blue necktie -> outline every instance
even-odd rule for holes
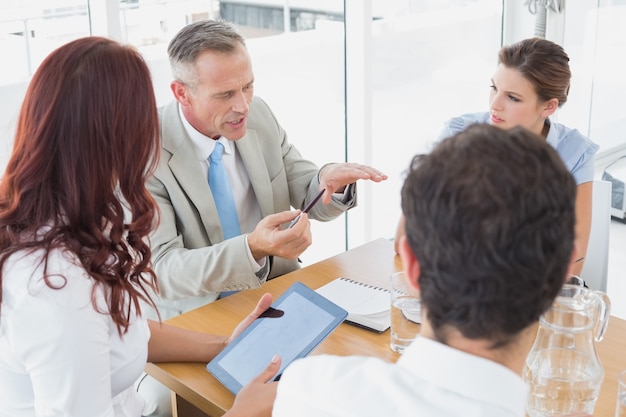
[[[225,169],[222,162],[222,155],[224,148],[222,143],[216,141],[215,148],[209,158],[210,162],[208,178],[209,184],[217,209],[225,240],[241,234],[234,198],[232,192]]]

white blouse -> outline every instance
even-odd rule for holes
[[[146,320],[133,315],[128,332],[121,337],[109,314],[102,289],[97,286],[96,297],[100,312],[95,310],[91,301],[94,281],[69,253],[54,249],[48,256],[48,277],[59,289],[50,288],[43,280],[42,250],[28,255],[23,252],[12,255],[4,266],[0,310],[0,416],[20,417],[47,416],[91,416],[139,417],[143,406],[143,401],[133,389],[133,384],[142,373],[147,359],[147,345],[150,335]]]

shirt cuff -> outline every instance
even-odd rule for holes
[[[342,193],[333,193],[332,198],[344,205],[349,205],[354,199],[356,188],[356,183],[352,183],[347,185]]]
[[[332,198],[336,201],[342,204],[346,205],[350,204],[354,201],[354,197],[356,189],[356,183],[351,183],[345,187],[343,192],[337,193],[337,192],[332,194]],[[333,163],[327,163],[322,166],[318,171],[317,176],[317,180],[320,184],[320,174],[323,169],[328,165],[335,164]]]
[[[254,258],[251,252],[248,242],[248,235],[246,235],[245,240],[247,251],[247,256],[254,273],[261,279],[265,275],[268,269],[268,262],[267,257],[264,257],[258,261]]]

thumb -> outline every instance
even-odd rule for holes
[[[287,222],[292,220],[302,212],[299,210],[293,211],[285,211],[269,215],[265,218],[273,225],[279,225]]]
[[[322,199],[323,204],[328,204],[331,202],[334,191],[327,185],[325,185],[325,190]]]
[[[232,342],[238,335],[252,323],[266,310],[271,306],[272,299],[272,295],[269,293],[265,293],[259,300],[254,310],[236,326],[228,340],[228,343]]]
[[[255,379],[256,382],[265,383],[269,381],[274,377],[275,377],[279,370],[281,365],[281,359],[279,355],[274,355],[269,363],[266,367]]]

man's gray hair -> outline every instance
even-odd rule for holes
[[[222,19],[216,20],[204,20],[193,23],[182,28],[169,43],[168,54],[173,77],[177,80],[193,87],[196,81],[195,63],[199,55],[206,51],[210,51],[226,53],[232,53],[241,45],[245,47],[245,40],[236,30],[232,24]]]

